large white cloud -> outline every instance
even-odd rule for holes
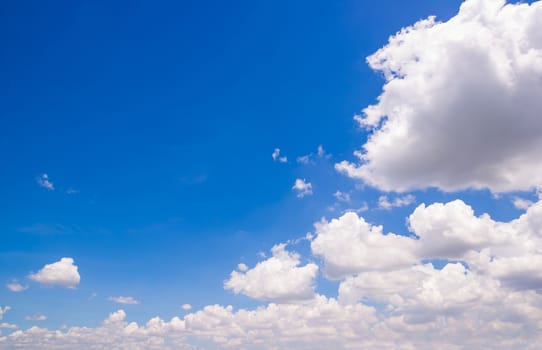
[[[370,67],[385,74],[386,82],[377,104],[367,107],[357,119],[362,125],[375,130],[358,154],[360,158],[359,166],[345,161],[336,165],[337,169],[378,188],[388,191],[404,191],[417,188],[436,187],[449,191],[468,188],[488,188],[495,192],[525,190],[542,186],[542,91],[542,2],[538,1],[528,4],[505,4],[505,0],[466,0],[458,14],[446,22],[438,23],[432,17],[402,30],[390,39],[387,45],[368,58]]]
[[[29,275],[29,278],[42,284],[49,285],[56,285],[68,288],[74,288],[80,283],[80,276],[78,271],[78,267],[74,264],[73,258],[63,257],[57,262],[45,265],[41,270],[36,273]]]
[[[303,266],[299,266],[301,262],[299,254],[286,251],[284,243],[272,247],[272,257],[260,262],[253,269],[247,269],[245,264],[241,265],[241,271],[232,271],[230,278],[224,284],[224,288],[232,290],[236,293],[241,293],[253,298],[261,300],[282,301],[294,301],[312,298],[314,295],[314,280],[318,271],[318,266],[313,263],[309,263]]]
[[[374,270],[388,270],[406,266],[417,262],[414,253],[415,241],[411,238],[391,233],[384,235],[382,226],[373,226],[353,212],[348,212],[339,218],[329,221],[322,221],[316,224],[316,238],[310,243],[313,254],[322,258],[324,265],[324,271],[327,276],[334,279],[340,278],[355,273]]]

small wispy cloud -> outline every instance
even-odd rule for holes
[[[186,303],[187,304],[184,304],[181,306],[182,310],[187,311],[191,310],[192,308],[192,306],[191,305]]]
[[[108,300],[116,303],[130,305],[135,305],[140,303],[140,302],[131,296],[119,296],[117,297],[109,297]]]
[[[313,194],[312,189],[312,184],[309,182],[307,182],[303,179],[298,179],[300,178],[296,179],[292,189],[293,190],[298,192],[297,195],[298,198],[303,198],[304,196],[311,195]]]
[[[395,199],[391,200],[385,195],[379,197],[378,203],[378,207],[379,209],[390,210],[395,207],[401,207],[409,205],[415,202],[416,200],[415,196],[408,194],[408,195],[401,197],[396,197]]]
[[[533,201],[517,197],[516,196],[513,200],[513,204],[515,208],[523,210],[525,210],[527,209],[535,203]]]
[[[12,282],[6,285],[6,288],[13,292],[21,292],[29,288],[27,287],[29,286],[24,286],[17,281],[19,280],[13,279]]]
[[[49,178],[48,174],[44,173],[40,175],[37,180],[38,185],[49,190],[54,190],[54,185],[52,181]]]
[[[350,202],[351,198],[349,193],[342,192],[338,190],[334,193],[334,197],[339,201],[344,202]]]
[[[279,148],[275,148],[272,154],[272,157],[274,161],[277,161],[281,163],[286,163],[288,160],[286,156],[280,156],[280,154],[281,150]]]
[[[312,162],[311,157],[310,155],[303,155],[305,156],[301,156],[297,157],[296,161],[300,164],[302,164],[306,165],[311,163]]]
[[[45,315],[41,314],[36,314],[31,316],[27,316],[26,315],[25,320],[34,321],[43,321],[47,320],[47,317]]]
[[[316,160],[320,158],[323,159],[327,159],[331,158],[331,154],[327,153],[324,149],[322,145],[319,145],[317,148],[316,154],[312,153],[305,155],[297,157],[296,159],[299,164],[307,165],[308,164],[316,164]]]

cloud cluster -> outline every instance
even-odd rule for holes
[[[31,274],[27,277],[35,281],[45,285],[55,286],[60,286],[68,288],[74,288],[80,283],[80,276],[78,271],[78,267],[74,264],[73,258],[64,257],[55,263],[47,264],[40,270],[37,273]]]
[[[448,191],[470,188],[487,188],[495,192],[526,190],[542,186],[542,98],[542,36],[539,31],[542,24],[542,2],[506,4],[504,0],[467,0],[462,5],[458,14],[446,22],[437,22],[431,17],[402,30],[390,39],[387,45],[368,58],[370,67],[384,74],[386,82],[377,104],[368,107],[355,119],[373,132],[362,151],[356,153],[361,161],[358,165],[344,161],[335,166],[338,170],[385,191],[405,191],[418,188],[435,187]]]

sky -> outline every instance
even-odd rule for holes
[[[360,349],[534,349],[542,340],[542,105],[542,1],[489,0],[275,1],[68,2],[13,1],[5,4],[0,12],[0,104],[0,349]]]

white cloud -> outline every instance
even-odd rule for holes
[[[71,327],[66,330],[50,330],[46,328],[32,327],[26,330],[19,330],[5,337],[0,336],[0,348],[32,349],[81,349],[85,350],[98,349],[132,349],[136,350],[155,349],[197,349],[198,347],[186,344],[185,339],[186,334],[184,321],[175,316],[169,321],[165,321],[157,317],[151,319],[144,325],[139,325],[134,322],[126,322],[126,314],[122,309],[113,313],[99,326],[94,328],[84,327]]]
[[[24,286],[20,284],[17,280],[12,280],[12,282],[6,285],[6,288],[13,292],[21,292],[29,288],[27,287],[29,286]]]
[[[334,193],[334,197],[339,201],[344,202],[350,202],[351,198],[349,193],[342,192],[338,190]]]
[[[182,310],[187,311],[192,309],[192,306],[189,304],[186,303],[181,306]]]
[[[140,303],[140,302],[131,296],[120,296],[116,297],[109,297],[108,300],[116,303],[123,304],[132,305],[136,305]]]
[[[448,191],[470,188],[488,188],[496,193],[542,187],[542,98],[542,36],[539,29],[542,25],[542,2],[507,4],[502,0],[466,0],[458,14],[446,22],[438,23],[432,18],[420,21],[391,37],[387,45],[368,58],[368,63],[373,69],[384,73],[386,82],[377,104],[367,107],[358,118],[362,125],[374,130],[358,156],[361,160],[359,166],[345,161],[335,165],[338,170],[385,191],[405,191],[418,188],[436,187]]]
[[[41,314],[36,314],[31,316],[27,316],[26,315],[25,320],[34,321],[43,321],[47,320],[47,317],[45,315]]]
[[[230,278],[224,284],[224,288],[232,290],[236,293],[241,293],[255,299],[261,300],[282,301],[294,301],[308,299],[314,297],[314,280],[318,271],[318,266],[313,263],[309,263],[303,266],[299,266],[301,262],[299,254],[286,251],[284,243],[272,247],[272,257],[258,263],[254,268],[243,271],[232,271]]]
[[[286,163],[287,161],[287,157],[285,156],[281,157],[280,154],[280,150],[279,148],[275,148],[272,154],[272,157],[274,161],[277,161],[281,163]]]
[[[6,306],[4,307],[0,307],[0,320],[4,319],[3,318],[3,315],[12,308],[10,306]]]
[[[28,277],[33,280],[42,284],[54,286],[53,285],[62,286],[68,288],[74,288],[80,283],[80,276],[78,272],[78,267],[74,265],[74,261],[72,258],[64,257],[57,262],[45,265],[41,270],[34,274],[30,274]]]
[[[331,158],[331,154],[326,153],[322,145],[319,145],[317,148],[316,154],[312,153],[312,152],[306,155],[300,156],[296,159],[299,164],[305,164],[303,165],[311,164],[315,164],[317,158],[322,158],[327,159]]]
[[[513,205],[518,209],[526,210],[527,209],[533,204],[533,202],[529,200],[517,197],[514,197],[513,201]]]
[[[18,329],[18,326],[17,325],[4,322],[2,323],[0,323],[0,329]]]
[[[305,196],[313,194],[312,189],[312,184],[308,182],[307,182],[303,179],[301,179],[297,178],[292,188],[292,190],[294,190],[298,192],[297,197],[302,198]]]
[[[303,164],[310,164],[312,162],[311,159],[310,155],[303,155],[305,156],[300,156],[296,159],[298,163]]]
[[[415,241],[410,238],[390,233],[383,235],[382,226],[373,226],[353,212],[347,212],[339,218],[328,222],[324,220],[315,224],[316,236],[311,243],[311,249],[314,254],[322,258],[324,262],[324,272],[329,278],[337,279],[355,273],[374,270],[387,270],[407,266],[416,262],[416,257],[414,253]]]
[[[37,180],[38,185],[49,190],[54,190],[54,185],[50,180],[48,174],[44,173],[42,174],[41,174]]]
[[[386,210],[390,210],[395,207],[400,207],[407,206],[414,203],[416,199],[413,195],[409,194],[404,196],[399,196],[395,198],[391,201],[389,200],[388,196],[384,195],[380,196],[378,202],[378,208]]]

